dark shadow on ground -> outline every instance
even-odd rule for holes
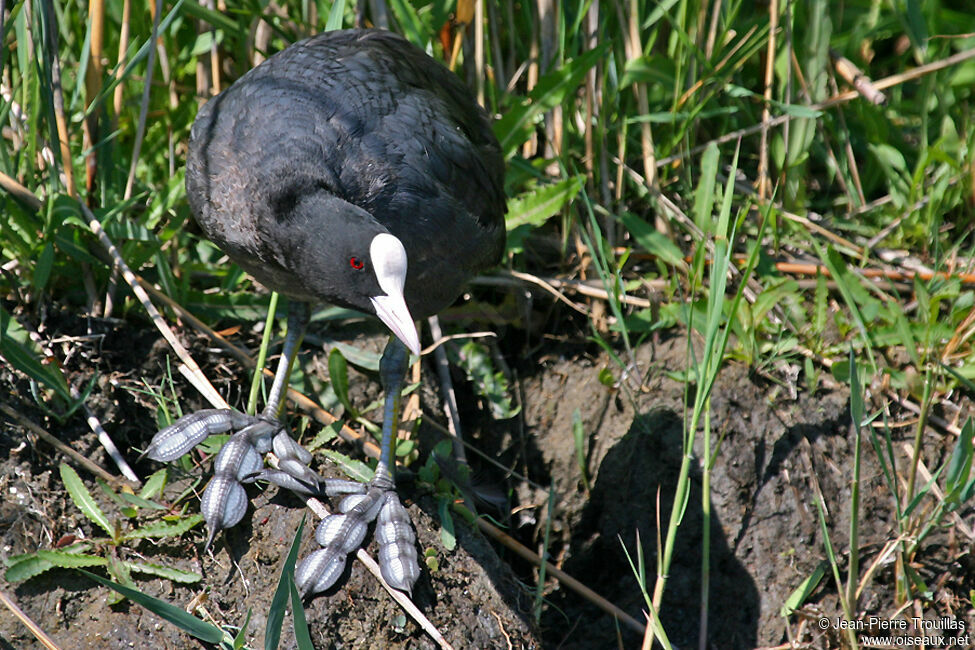
[[[650,591],[655,580],[658,494],[663,539],[675,493],[682,453],[682,423],[670,410],[660,409],[636,416],[628,432],[608,451],[599,468],[595,484],[564,566],[566,571],[585,580],[586,584],[612,600],[642,622],[646,605],[625,553],[637,562],[637,538],[642,544]],[[711,514],[711,528],[709,646],[724,648],[754,648],[757,644],[759,593],[746,568],[735,558],[715,512]],[[666,622],[671,642],[680,647],[697,647],[700,621],[701,549],[702,514],[700,473],[695,462],[691,474],[689,501],[676,541],[677,546],[660,615]],[[553,595],[553,605],[542,619],[543,629],[564,628],[566,633],[562,648],[607,648],[616,646],[617,631],[615,622],[572,593],[562,590]],[[634,647],[640,637],[621,625],[623,647]]]

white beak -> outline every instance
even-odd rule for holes
[[[402,341],[410,351],[419,356],[420,348],[418,332],[405,300],[403,291],[407,270],[407,257],[405,249],[399,239],[390,234],[382,233],[373,238],[370,247],[370,257],[380,288],[386,293],[370,299],[378,317],[387,325],[394,335]]]
[[[406,346],[412,352],[418,356],[420,355],[420,345],[418,333],[402,294],[394,295],[386,295],[372,297],[371,301],[379,318],[387,325],[394,335],[398,337]]]

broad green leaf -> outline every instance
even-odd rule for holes
[[[311,441],[305,444],[306,450],[313,452],[336,438],[342,427],[341,421],[336,421],[322,428]]]
[[[505,222],[506,228],[509,232],[522,225],[539,226],[546,222],[550,217],[559,213],[563,207],[573,200],[582,188],[585,180],[583,175],[575,175],[552,184],[541,186],[523,193],[513,198],[508,201],[508,212]]]
[[[99,556],[77,553],[66,552],[61,550],[51,549],[40,549],[37,552],[37,557],[59,568],[74,568],[94,566],[103,566],[108,564],[107,558]]]
[[[624,226],[639,246],[647,252],[656,256],[667,265],[674,266],[683,266],[683,254],[671,239],[659,232],[643,219],[629,212],[622,212],[619,217]]]
[[[129,568],[119,559],[114,555],[109,555],[106,569],[110,578],[117,583],[132,589],[137,589],[136,585],[132,578]],[[124,595],[116,591],[114,598],[109,598],[109,604],[114,605],[124,600]]]
[[[70,559],[62,559],[56,564],[42,556],[40,551],[8,557],[6,561],[8,568],[4,575],[5,579],[9,582],[17,582],[29,579],[55,567],[71,561]],[[43,550],[44,555],[52,553],[60,557],[71,555],[93,558],[96,556],[85,555],[86,551],[90,550],[91,544],[87,542],[78,542],[69,546],[58,549],[47,549]],[[87,560],[81,560],[82,565]]]
[[[196,572],[189,570],[184,570],[160,565],[152,563],[146,563],[129,561],[125,561],[124,565],[130,571],[143,574],[152,575],[180,583],[194,583],[202,581],[202,575]]]
[[[49,561],[38,556],[37,552],[18,557],[16,560],[8,559],[9,566],[4,574],[5,580],[10,583],[14,583],[26,580],[41,574],[55,567],[55,565]]]
[[[339,341],[328,339],[325,342],[334,349],[338,350],[349,364],[363,370],[374,372],[378,372],[380,361],[382,354],[378,352],[374,352]]]
[[[64,485],[72,499],[85,516],[104,530],[111,539],[116,539],[116,528],[93,499],[92,495],[87,489],[74,469],[65,463],[61,463],[60,472]]]
[[[448,503],[446,499],[442,498],[438,500],[439,517],[441,525],[440,534],[441,543],[446,550],[453,551],[456,547],[457,543],[453,520]]]
[[[204,517],[198,513],[186,516],[173,523],[169,523],[165,521],[156,521],[125,533],[122,538],[128,539],[151,538],[177,537],[188,531],[202,522]]]
[[[521,408],[513,404],[509,383],[503,372],[495,370],[489,347],[482,343],[472,340],[465,343],[459,348],[447,347],[450,360],[463,369],[474,386],[476,393],[486,400],[492,415],[495,419],[507,419],[517,415]]]
[[[156,498],[161,495],[166,483],[168,475],[166,468],[162,468],[149,476],[140,491],[139,496],[146,500]]]
[[[893,4],[906,29],[912,45],[917,53],[917,59],[920,64],[926,62],[923,55],[927,52],[929,38],[929,34],[925,18],[922,9],[922,3],[917,0],[896,0]]]
[[[371,480],[375,472],[364,462],[352,459],[345,455],[334,450],[324,449],[320,452],[333,462],[335,462],[344,473],[354,480],[365,483]]]
[[[968,482],[972,467],[973,459],[973,442],[972,438],[975,433],[975,421],[970,417],[966,422],[956,442],[948,464],[945,487],[946,499],[957,498],[961,491],[964,484]]]
[[[43,290],[46,286],[50,276],[55,261],[54,248],[52,242],[48,241],[45,244],[37,260],[31,284],[36,290]]]
[[[622,78],[619,84],[620,91],[635,83],[655,83],[665,87],[672,87],[674,83],[675,69],[673,62],[664,55],[646,55],[626,61]]]
[[[210,52],[210,50],[222,41],[222,32],[218,31],[208,31],[198,34],[190,51],[191,57],[197,57]]]
[[[784,279],[775,284],[769,284],[755,300],[752,310],[753,317],[756,323],[764,319],[768,311],[780,303],[786,298],[790,296],[798,296],[799,292],[799,285],[795,280],[789,279]]]

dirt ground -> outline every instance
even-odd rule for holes
[[[640,539],[651,583],[655,575],[657,520],[668,520],[680,463],[684,385],[672,376],[686,366],[686,336],[676,334],[641,346],[635,354],[644,386],[608,388],[598,381],[600,369],[619,370],[594,345],[561,341],[534,349],[512,339],[499,344],[515,380],[523,413],[509,420],[494,421],[463,380],[457,386],[466,438],[477,448],[532,482],[512,478],[469,453],[477,484],[510,497],[508,532],[537,553],[549,529],[548,555],[556,565],[642,622],[645,604],[622,547],[634,557]],[[784,619],[779,611],[789,594],[826,558],[815,501],[822,494],[832,541],[843,564],[847,559],[853,450],[847,390],[825,377],[815,395],[760,377],[731,361],[722,373],[713,395],[712,427],[724,437],[711,479],[711,538],[708,646],[721,649],[778,645],[792,639],[812,648],[839,647],[839,633],[816,626],[819,617],[841,615],[829,571],[801,615]],[[455,648],[639,648],[640,636],[558,582],[548,579],[538,621],[534,615],[537,571],[511,552],[493,544],[456,517],[458,546],[449,552],[441,544],[437,500],[419,482],[405,481],[400,491],[411,512],[421,552],[434,548],[437,570],[425,569],[413,592],[415,602]],[[301,517],[309,513],[292,494],[250,487],[252,505],[243,522],[220,538],[212,555],[203,553],[203,527],[157,545],[144,541],[119,550],[122,555],[203,572],[203,583],[182,586],[162,579],[136,579],[141,590],[183,607],[204,591],[206,609],[222,625],[241,625],[250,610],[248,647],[262,647],[266,615],[283,559]],[[138,318],[106,321],[79,318],[52,308],[44,322],[45,337],[59,340],[70,380],[100,376],[88,404],[123,450],[144,448],[155,431],[155,407],[141,383],[160,385],[170,353],[158,334]],[[130,602],[108,605],[109,592],[70,570],[58,569],[2,589],[63,648],[192,648],[204,645]],[[60,483],[58,454],[6,417],[0,435],[0,526],[2,558],[54,545],[63,535],[92,536],[100,532],[75,508]],[[305,604],[316,648],[436,648],[359,563],[351,563],[337,586]],[[674,645],[696,648],[700,632],[701,472],[697,463],[661,615]],[[961,604],[975,586],[975,568],[967,539],[932,534],[918,565],[933,594],[925,615],[950,617],[975,629],[975,615]],[[892,500],[871,447],[863,446],[861,521],[862,566],[869,566],[893,535]],[[6,367],[0,370],[0,399],[103,466],[110,467],[81,414],[58,424],[33,405],[28,384]],[[187,328],[180,332],[207,374],[232,404],[242,405],[244,370]],[[860,598],[861,613],[889,617],[895,612],[893,564],[883,563]],[[5,608],[0,611],[0,649],[42,647]],[[422,396],[427,418],[443,422],[434,373],[426,368]],[[353,372],[353,398],[367,401],[379,395],[376,378]],[[932,435],[925,440],[929,468],[943,463],[953,443]],[[577,456],[572,422],[577,411],[582,426],[588,489]],[[325,367],[325,350],[306,345],[306,371]],[[185,411],[203,406],[191,387],[176,378]],[[439,435],[426,424],[420,435],[421,461]],[[165,495],[174,499],[189,478],[173,481]],[[145,477],[160,466],[147,460],[134,466]],[[105,501],[90,475],[80,472],[96,498]],[[281,647],[295,647],[288,620]],[[349,335],[375,350],[382,340]],[[301,555],[314,548],[309,524]],[[339,475],[320,461],[321,474]],[[341,442],[336,447],[352,455],[356,451]],[[551,486],[555,507],[547,508]],[[971,523],[971,509],[959,514]]]

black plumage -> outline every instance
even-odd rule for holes
[[[378,30],[352,30],[324,33],[298,43],[267,59],[202,108],[192,129],[187,166],[187,191],[192,211],[209,238],[266,286],[295,298],[329,302],[370,312],[359,286],[370,278],[349,263],[351,256],[366,260],[371,236],[385,229],[403,242],[410,263],[404,292],[413,318],[424,318],[451,304],[472,274],[497,263],[504,246],[503,160],[487,116],[456,76],[395,33]]]

